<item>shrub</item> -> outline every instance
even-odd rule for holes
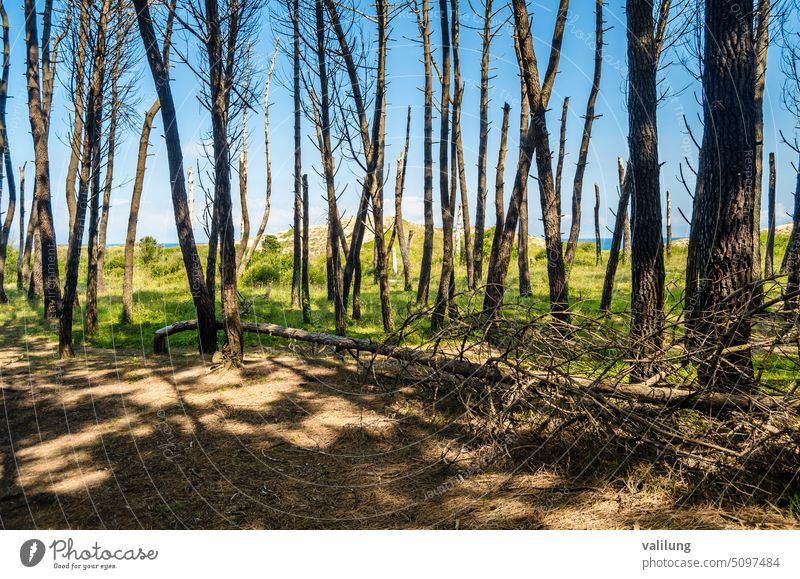
[[[139,253],[140,258],[143,264],[150,265],[154,263],[161,254],[162,250],[162,246],[158,243],[156,239],[151,236],[145,236],[140,239],[138,243]]]

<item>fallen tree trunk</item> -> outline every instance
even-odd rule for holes
[[[527,380],[536,386],[562,388],[570,394],[588,397],[597,395],[647,404],[689,408],[701,411],[716,412],[724,410],[773,411],[800,408],[800,400],[796,398],[789,399],[778,396],[734,394],[671,388],[658,377],[639,383],[620,383],[600,382],[584,377],[566,376],[551,372],[537,372],[522,370],[509,371],[498,368],[490,363],[481,364],[413,348],[319,332],[312,332],[268,323],[242,322],[242,331],[307,342],[343,350],[360,351],[420,365],[465,378],[476,378],[495,383],[514,383]],[[159,329],[154,333],[153,348],[155,354],[167,353],[167,338],[178,333],[197,329],[197,320],[185,320]],[[223,321],[217,321],[218,330],[224,329]]]

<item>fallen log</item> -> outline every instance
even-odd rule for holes
[[[726,410],[759,411],[797,410],[800,406],[800,399],[775,396],[686,390],[671,387],[664,382],[616,383],[601,382],[582,377],[560,375],[552,372],[533,372],[518,368],[513,372],[501,369],[489,363],[482,364],[431,353],[424,350],[319,332],[313,332],[267,323],[242,322],[242,331],[332,347],[340,350],[359,351],[420,365],[465,378],[476,378],[495,383],[517,383],[521,381],[528,381],[538,386],[561,388],[571,394],[585,397],[596,395],[654,405],[688,408],[711,412]],[[155,355],[167,352],[167,338],[174,334],[198,329],[196,320],[185,320],[159,329],[154,333],[153,348]],[[224,324],[218,320],[217,325],[221,331]]]

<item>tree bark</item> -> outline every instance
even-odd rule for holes
[[[27,56],[27,87],[30,125],[33,138],[36,172],[35,196],[37,207],[37,226],[41,260],[41,274],[44,298],[45,317],[53,321],[58,317],[60,309],[60,288],[58,278],[58,259],[51,200],[49,156],[48,145],[50,92],[48,86],[49,80],[49,49],[43,50],[44,90],[40,73],[36,5],[34,0],[25,0],[25,9]],[[49,31],[52,3],[48,1],[45,6],[43,43],[49,43]]]
[[[666,254],[668,258],[671,254],[672,238],[671,204],[671,195],[668,189],[666,192]]]
[[[302,104],[300,90],[301,64],[300,45],[300,9],[299,0],[293,0],[292,8],[293,40],[293,88],[294,110],[294,209],[293,218],[293,262],[291,296],[291,306],[298,309],[301,305],[301,274],[302,264],[301,260],[302,246],[301,232],[302,220],[302,149],[301,122]]]
[[[762,279],[761,264],[761,242],[760,238],[761,224],[762,190],[763,160],[764,116],[763,108],[767,66],[767,58],[770,39],[769,29],[772,0],[758,0],[757,7],[754,39],[756,55],[755,99],[756,115],[756,134],[754,164],[753,244],[754,248],[753,263],[753,279],[758,280]],[[761,299],[761,290],[760,286],[755,289],[755,296],[757,300]]]
[[[622,159],[618,157],[618,166],[620,185],[620,193],[612,239],[604,280],[600,306],[600,312],[609,313],[611,309],[613,288],[619,260],[621,245],[623,241],[625,226],[627,222],[628,208],[630,193]]]
[[[475,237],[473,253],[474,263],[474,279],[475,285],[483,280],[483,269],[487,184],[487,152],[489,128],[488,112],[489,98],[489,78],[490,48],[492,37],[492,0],[484,0],[484,13],[482,39],[480,89],[479,132],[478,155],[477,195],[475,227]]]
[[[303,212],[302,245],[301,295],[301,299],[303,322],[307,324],[311,322],[310,311],[309,263],[309,201],[308,178],[304,173],[302,181],[303,183]]]
[[[186,195],[182,151],[177,123],[176,113],[169,80],[168,70],[158,49],[147,0],[134,0],[140,34],[142,38],[149,65],[161,106],[161,111],[170,170],[170,178],[172,198],[176,227],[190,289],[195,307],[199,326],[199,343],[201,353],[211,354],[216,350],[217,344],[213,302],[211,297],[207,292],[202,267],[195,243]]]
[[[528,254],[528,225],[529,215],[528,192],[528,180],[524,179],[522,185],[519,208],[517,254],[518,260],[519,294],[524,297],[531,295],[531,287]],[[519,34],[515,34],[514,40],[515,51],[519,68],[520,82],[520,109],[519,142],[524,143],[529,124],[530,112],[526,86],[523,80],[524,73],[522,66],[521,47],[519,41]],[[519,153],[522,154],[522,146]]]
[[[104,0],[99,10],[97,35],[91,51],[92,61],[92,73],[88,93],[86,122],[84,128],[80,177],[74,217],[70,234],[65,275],[64,300],[59,321],[59,353],[62,358],[69,358],[74,356],[72,327],[81,252],[90,184],[91,179],[92,198],[89,230],[87,299],[85,328],[88,335],[97,332],[96,292],[91,296],[93,267],[96,276],[97,269],[96,248],[93,237],[97,234],[97,219],[100,176],[100,145],[103,115],[103,87],[105,75],[106,32],[110,8],[110,0]],[[84,87],[78,87],[82,92]],[[90,322],[90,314],[93,318]]]
[[[769,180],[768,203],[768,231],[765,252],[765,256],[764,277],[767,279],[773,276],[775,229],[776,225],[775,220],[776,173],[774,152],[769,154]],[[760,231],[759,233],[759,244],[760,242]]]
[[[573,185],[572,208],[572,220],[566,249],[565,258],[568,270],[572,268],[580,232],[582,190],[590,142],[592,133],[593,123],[596,118],[595,109],[596,102],[599,91],[601,78],[603,57],[603,0],[596,0],[595,37],[595,53],[593,83],[587,103],[583,132]]]
[[[270,216],[272,184],[271,159],[269,129],[269,91],[272,75],[273,74],[279,47],[278,45],[273,54],[265,83],[264,102],[265,152],[266,181],[265,196],[265,206],[260,223],[252,244],[247,246],[243,257],[239,264],[239,277],[243,274],[251,260],[256,250],[260,248],[263,236]]]
[[[704,131],[699,189],[689,251],[697,267],[689,271],[699,272],[697,278],[688,277],[686,294],[692,342],[721,352],[749,341],[752,320],[742,318],[743,312],[751,307],[757,282],[752,265],[755,248],[753,229],[754,160],[757,146],[756,57],[753,35],[753,0],[707,0],[705,7],[704,108]],[[752,388],[753,372],[750,349],[722,355],[710,355],[699,362],[698,375],[699,382],[709,388],[729,391]]]
[[[88,8],[89,4],[81,1],[80,6],[79,26],[75,60],[74,81],[75,90],[73,98],[74,114],[70,153],[70,158],[65,186],[66,201],[69,213],[69,231],[72,231],[76,213],[77,202],[75,192],[75,183],[78,175],[78,171],[84,138],[84,87],[87,39],[89,25],[90,27]]]
[[[25,273],[24,268],[24,255],[26,247],[25,240],[25,196],[24,192],[25,178],[25,168],[27,161],[19,167],[19,235],[18,254],[16,267],[17,279],[17,290],[21,292],[24,288]],[[10,157],[10,153],[6,154]]]
[[[507,138],[509,123],[510,105],[504,102],[498,158],[496,167],[495,184],[495,225],[493,238],[490,251],[490,256],[487,274],[487,292],[489,291],[488,280],[491,276],[491,273],[497,263],[502,239],[505,218],[504,185],[505,163],[507,151]]]
[[[217,0],[205,0],[205,14],[208,30],[206,44],[209,72],[209,93],[214,159],[214,204],[216,212],[220,244],[220,281],[222,314],[225,327],[226,344],[232,363],[237,366],[241,364],[243,353],[241,323],[238,303],[236,250],[231,196],[230,145],[228,125],[232,80],[229,69],[224,64],[232,55],[223,53],[223,41],[232,50],[237,45],[235,19],[226,14],[227,39],[223,40],[223,27],[218,10]]]
[[[652,0],[627,0],[626,10],[628,23],[627,44],[629,69],[628,98],[630,168],[628,174],[631,199],[632,259],[631,334],[636,345],[632,374],[634,380],[647,379],[656,372],[655,359],[661,354],[664,318],[664,282],[665,276],[662,231],[662,220],[658,149],[656,76],[658,67],[656,42],[654,34],[655,26]]]
[[[394,228],[400,250],[401,258],[403,267],[404,287],[404,291],[412,291],[411,277],[410,244],[408,239],[405,234],[402,209],[402,203],[407,165],[410,136],[411,109],[410,105],[407,110],[407,120],[405,144],[404,151],[401,157],[398,158],[398,164],[395,191],[395,224]]]
[[[602,252],[599,217],[600,213],[600,194],[599,185],[595,183],[595,201],[594,214],[595,236],[596,260],[596,266],[600,265],[602,261]]]
[[[434,231],[433,208],[433,91],[431,35],[429,19],[429,5],[428,0],[422,0],[422,13],[419,23],[423,44],[424,82],[424,144],[423,148],[424,166],[423,182],[424,208],[424,236],[416,303],[421,306],[428,303],[433,251]]]
[[[433,312],[431,325],[435,331],[443,326],[445,317],[450,301],[450,282],[453,271],[453,207],[451,200],[448,171],[449,167],[448,151],[449,133],[450,129],[449,118],[451,62],[450,31],[447,0],[439,0],[440,23],[442,40],[441,44],[442,62],[441,79],[439,161],[439,185],[442,220],[443,242],[442,264],[438,290]]]
[[[13,166],[11,159],[9,142],[6,121],[6,109],[8,93],[8,80],[10,68],[10,49],[8,16],[2,1],[0,0],[0,18],[2,22],[3,48],[3,59],[2,72],[0,76],[0,192],[2,188],[2,175],[4,166],[8,187],[8,200],[5,217],[0,232],[0,303],[6,303],[8,300],[4,289],[7,248],[16,207],[16,191]],[[22,245],[20,245],[18,256],[18,263],[22,252]],[[22,217],[20,223],[23,224]]]

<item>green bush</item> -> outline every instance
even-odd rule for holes
[[[105,260],[104,269],[106,273],[119,273],[124,271],[124,255],[117,255]]]
[[[160,257],[163,249],[156,239],[151,236],[145,236],[140,239],[138,243],[139,255],[141,262],[146,265],[151,265]]]

